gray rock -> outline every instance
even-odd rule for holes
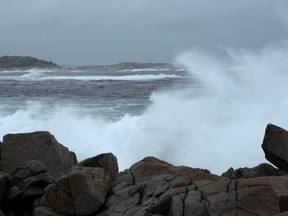
[[[5,215],[2,211],[1,209],[0,211],[0,216],[5,216]]]
[[[33,210],[34,202],[44,194],[45,187],[54,182],[54,178],[50,174],[46,172],[46,169],[42,162],[35,161],[29,161],[25,163],[24,162],[23,166],[16,168],[12,173],[10,177],[10,188],[8,189],[5,206],[8,210],[13,211],[16,215],[20,212],[26,212],[31,214]]]
[[[9,181],[8,175],[6,173],[0,172],[0,208],[3,207],[6,193],[8,189]]]
[[[94,167],[99,167],[103,168],[106,174],[108,175],[107,178],[111,179],[110,183],[112,187],[112,184],[117,181],[115,180],[117,179],[119,170],[118,165],[117,158],[111,153],[104,153],[91,158],[89,158],[78,163],[77,166]]]
[[[284,130],[284,129],[272,124],[268,124],[266,128],[265,134],[262,146],[263,150],[264,150],[266,159],[280,169],[285,170],[283,171],[288,171],[288,131]]]
[[[182,166],[176,167],[170,164],[152,157],[147,157],[132,166],[130,169],[120,173],[116,183],[107,199],[105,207],[98,215],[105,216],[156,215],[182,215],[186,216],[195,215],[236,215],[243,216],[250,212],[254,215],[271,215],[280,213],[280,207],[278,202],[280,196],[287,196],[283,193],[284,185],[288,184],[288,176],[279,176],[279,178],[274,184],[270,181],[276,177],[260,177],[248,179],[242,179],[232,180],[222,177],[213,175],[202,170]],[[284,205],[281,206],[285,209]]]
[[[109,179],[106,178],[106,174],[103,168],[97,167],[84,167],[76,166],[72,171],[58,179],[56,182],[50,185],[45,189],[45,193],[41,200],[39,207],[36,208],[34,216],[41,215],[39,210],[43,211],[43,206],[45,210],[49,209],[53,209],[55,214],[76,215],[82,215],[82,216],[95,214],[101,207],[105,203],[107,194],[110,189],[109,184]]]
[[[58,214],[54,211],[53,210],[53,209],[46,207],[36,207],[33,213],[33,216],[37,216],[35,215],[40,216],[61,216]]]
[[[234,170],[233,168],[229,168],[226,172],[221,175],[221,176],[226,177],[231,179],[248,178],[262,177],[269,176],[276,176],[287,175],[288,173],[284,171],[277,169],[271,165],[266,163],[264,163],[252,168],[247,168],[247,167]]]
[[[55,178],[59,178],[59,177],[67,172],[70,167],[74,165],[72,162],[76,160],[71,158],[71,154],[67,148],[57,142],[53,135],[48,132],[33,132],[35,133],[15,134],[9,134],[4,136],[1,154],[1,170],[5,172],[10,174],[13,170],[20,166],[24,163],[31,160],[36,160],[42,162],[45,166],[50,174]]]

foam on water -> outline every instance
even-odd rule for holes
[[[184,89],[173,90],[164,92],[155,92],[151,97],[152,103],[144,113],[138,116],[125,115],[121,119],[114,121],[108,121],[99,116],[91,116],[86,113],[79,113],[75,107],[64,107],[56,106],[48,109],[40,102],[33,102],[26,107],[8,115],[0,115],[0,136],[10,133],[25,132],[40,130],[47,130],[54,134],[57,140],[71,149],[82,159],[104,152],[113,152],[119,160],[120,169],[129,168],[132,164],[146,156],[152,155],[177,165],[185,165],[210,169],[214,173],[220,174],[225,171],[231,166],[235,168],[247,166],[251,167],[265,161],[261,145],[266,125],[271,122],[288,129],[288,96],[287,92],[288,82],[288,44],[283,44],[281,48],[272,46],[257,52],[226,50],[229,55],[229,60],[222,61],[198,52],[191,52],[183,54],[178,58],[178,63],[185,66],[198,81],[198,85],[192,84]]]
[[[113,76],[90,76],[55,76],[47,77],[44,79],[57,80],[69,79],[78,80],[124,80],[132,80],[137,81],[154,80],[168,78],[181,78],[181,76],[164,74],[160,74],[156,75],[152,74],[142,75],[135,74],[136,75]]]
[[[175,74],[147,74],[143,75],[139,74],[131,75],[121,75],[113,76],[109,75],[105,76],[101,75],[78,75],[80,76],[72,75],[49,75],[51,74],[44,72],[46,71],[32,71],[19,76],[15,76],[7,75],[5,76],[1,75],[2,79],[12,80],[31,81],[36,81],[57,80],[93,80],[97,81],[102,80],[106,80],[133,81],[147,81],[160,79],[171,78],[181,78],[183,77]]]

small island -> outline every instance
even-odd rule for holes
[[[35,68],[48,69],[53,69],[58,68],[60,69],[61,67],[51,61],[47,61],[38,59],[33,57],[27,56],[4,56],[0,57],[0,69],[5,70],[29,69]]]

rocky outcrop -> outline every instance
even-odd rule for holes
[[[40,68],[49,69],[56,68],[60,68],[60,67],[51,61],[50,62],[27,56],[4,56],[0,57],[0,69],[14,70],[15,69],[25,69]]]
[[[115,216],[120,215],[180,215],[265,215],[272,215],[280,212],[278,196],[269,179],[261,178],[244,179],[232,180],[204,172],[201,170],[182,166],[176,167],[168,163],[152,157],[148,157],[137,163],[127,170],[119,175],[117,182],[112,191],[112,195],[108,197],[105,210],[101,212],[100,216],[111,215]],[[284,183],[288,184],[288,178],[286,178]]]
[[[38,161],[29,161],[25,163],[21,166],[15,169],[11,174],[9,181],[9,188],[6,194],[5,206],[4,210],[7,212],[12,212],[17,215],[24,212],[28,213],[33,211],[34,202],[39,198],[43,197],[45,187],[49,185],[54,182],[54,178],[48,173],[44,164]]]
[[[111,152],[106,154],[102,154],[92,158],[86,159],[70,169],[68,174],[63,176],[54,183],[47,187],[38,207],[35,210],[35,214],[40,216],[45,215],[57,214],[74,215],[83,215],[81,216],[96,214],[106,201],[108,193],[116,181],[118,174],[118,165],[116,157]]]
[[[117,158],[111,153],[104,153],[82,161],[76,164],[75,155],[71,154],[67,148],[58,143],[54,137],[48,132],[35,132],[37,133],[6,135],[3,141],[1,166],[6,167],[9,159],[15,168],[11,173],[0,173],[0,214],[20,216],[72,216],[76,215],[87,216],[193,216],[214,216],[222,215],[253,216],[288,215],[288,176],[286,172],[269,164],[264,164],[251,168],[243,168],[235,169],[231,168],[220,176],[215,175],[204,169],[193,168],[184,166],[175,166],[154,157],[147,157],[122,172],[118,173],[118,167]],[[27,155],[30,150],[43,155],[37,159],[27,161]],[[54,160],[54,169],[47,169],[51,164],[44,162],[40,162],[43,157],[49,158],[50,162]],[[56,165],[61,171],[55,179],[51,173],[55,172]],[[8,158],[12,150],[6,150],[10,147],[18,153]],[[266,131],[264,141],[276,140],[275,137],[267,139],[267,129]],[[278,146],[277,142],[283,138],[280,132],[281,136],[273,146]],[[268,135],[277,136],[277,133],[270,133],[270,127]],[[53,153],[56,158],[48,156]],[[273,151],[271,145],[268,151]],[[20,160],[25,162],[18,165]],[[272,131],[278,129],[273,126]],[[70,169],[66,165],[70,163]],[[66,167],[64,172],[62,166]]]
[[[276,166],[280,169],[283,170],[288,171],[288,131],[287,131],[282,128],[272,124],[268,124],[266,128],[265,134],[262,146],[263,150],[264,150],[266,159]]]
[[[71,166],[75,165],[76,161],[75,154],[71,152],[65,147],[59,143],[57,141],[54,136],[49,133],[50,132],[39,132],[20,134],[11,134],[5,135],[3,139],[3,143],[1,149],[1,170],[9,174],[18,167],[24,163],[31,160],[36,160],[42,162],[46,167],[48,171],[55,179],[66,173]]]
[[[108,180],[110,186],[109,187],[115,182],[118,176],[118,172],[119,172],[118,168],[118,164],[117,159],[112,153],[104,153],[106,154],[101,154],[91,158],[89,158],[78,163],[77,166],[94,167],[98,167],[103,168],[107,176],[106,175],[106,179]]]
[[[246,168],[239,168],[235,170],[232,167],[227,170],[227,171],[220,176],[225,177],[232,179],[247,178],[263,177],[270,176],[278,176],[287,175],[288,173],[279,169],[276,168],[271,165],[266,163],[264,163],[252,168],[244,167]]]
[[[72,171],[58,179],[56,182],[50,185],[46,188],[45,193],[40,202],[40,206],[36,208],[36,211],[35,215],[43,215],[43,213],[40,214],[39,212],[43,212],[43,208],[56,213],[68,215],[91,215],[96,213],[105,202],[109,189],[108,179],[105,178],[106,174],[103,168],[83,167],[74,167],[73,171]]]

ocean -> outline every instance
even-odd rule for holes
[[[146,69],[111,71],[82,70],[78,69],[48,70],[35,69],[0,72],[0,138],[9,133],[22,133],[43,130],[51,132],[58,141],[76,153],[79,161],[106,152],[111,152],[117,156],[120,170],[128,168],[134,163],[148,156],[154,156],[174,164],[209,169],[212,173],[220,174],[229,168],[250,167],[266,162],[261,146],[267,123],[273,123],[288,129],[288,100],[287,89],[288,73],[287,52],[273,48],[268,48],[259,52],[238,52],[226,51],[229,55],[225,60],[197,52],[191,52],[180,55],[177,59],[177,63],[182,66],[184,70],[163,70],[152,68]]]

